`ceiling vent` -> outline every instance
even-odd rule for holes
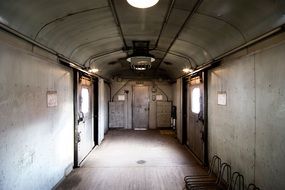
[[[151,63],[155,61],[155,57],[150,54],[149,53],[149,41],[133,41],[133,54],[127,58],[127,61],[130,62],[130,67],[135,70],[142,71],[147,70],[151,68]]]

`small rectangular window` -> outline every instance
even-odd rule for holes
[[[192,90],[191,99],[191,106],[192,112],[198,114],[200,111],[200,88],[197,87]]]
[[[81,110],[84,114],[89,112],[89,91],[88,89],[83,87],[81,91]]]

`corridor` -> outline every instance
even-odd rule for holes
[[[94,149],[83,164],[81,168],[75,169],[56,189],[61,190],[77,189],[110,190],[182,190],[185,184],[183,180],[184,176],[190,174],[195,174],[204,172],[201,167],[186,148],[178,142],[170,130],[148,130],[144,131],[126,130],[110,130],[106,136],[102,144],[98,147]]]
[[[194,185],[184,176],[203,172],[201,165],[208,166],[213,157],[219,156],[221,163],[214,173],[219,174],[226,162],[232,168],[228,176],[238,173],[245,177],[240,186],[247,190],[248,184],[254,184],[262,190],[285,190],[285,125],[285,0],[79,0],[0,0],[0,190],[68,190],[72,189],[113,190],[175,190]],[[230,187],[231,181],[227,180],[225,185]]]

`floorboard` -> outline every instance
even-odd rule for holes
[[[179,143],[172,133],[166,133],[165,131],[153,130],[142,131],[128,130],[110,130],[106,136],[102,144],[91,152],[87,159],[82,167],[74,170],[61,183],[57,188],[59,190],[68,190],[72,189],[93,190],[182,190],[184,186],[183,179],[185,175],[194,174],[201,174],[205,172],[184,146]]]

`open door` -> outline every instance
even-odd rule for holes
[[[76,79],[75,77],[76,89],[75,95],[76,101],[75,112],[76,116],[75,127],[75,145],[74,143],[75,151],[74,159],[75,161],[75,167],[79,167],[82,162],[95,145],[94,140],[94,120],[93,97],[94,99],[93,92],[93,83],[91,79],[80,74],[81,73],[76,72]]]
[[[141,86],[137,85],[139,86],[133,86],[133,128],[136,129],[140,130],[146,129],[148,128],[149,118],[149,87],[147,86]]]
[[[187,145],[190,149],[197,157],[202,163],[205,163],[206,159],[206,153],[205,155],[206,145],[206,141],[205,118],[205,94],[204,73],[200,73],[200,74],[191,78],[188,82],[188,108],[187,113],[188,111],[187,138]]]

